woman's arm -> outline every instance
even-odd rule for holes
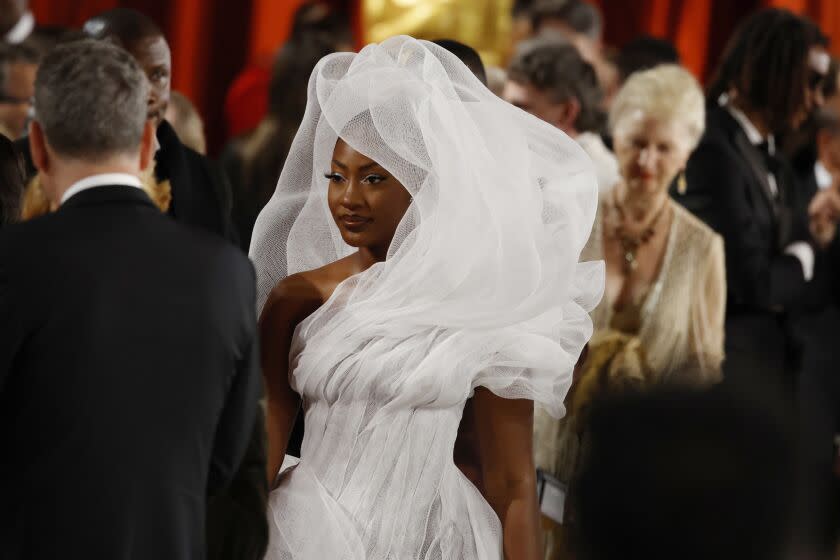
[[[289,355],[293,334],[297,325],[320,306],[322,299],[314,286],[296,274],[284,279],[271,293],[263,309],[259,323],[261,346],[261,359],[266,395],[266,428],[268,443],[266,468],[269,485],[272,485],[283,461],[291,432],[300,407],[300,396],[290,387],[289,374]]]
[[[505,558],[509,560],[537,560],[541,558],[541,550],[535,469],[532,450],[533,430],[533,402],[529,400],[515,400],[498,397],[485,388],[477,388],[474,397],[475,416],[483,473],[484,495],[501,520],[503,527]]]
[[[693,289],[697,292],[692,296],[691,321],[689,335],[695,339],[690,342],[696,350],[703,381],[718,381],[721,373],[721,366],[724,356],[724,325],[726,301],[726,278],[723,242],[719,235],[715,235],[711,240],[705,261],[706,267],[701,279]]]

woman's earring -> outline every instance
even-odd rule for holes
[[[685,171],[684,170],[680,172],[677,183],[677,190],[680,195],[685,195],[687,188],[687,183],[685,175]]]

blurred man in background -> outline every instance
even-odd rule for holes
[[[597,7],[585,0],[536,0],[530,10],[532,31],[533,36],[549,35],[560,35],[576,47],[585,61],[593,65],[607,105],[617,90],[618,82],[616,69],[606,57],[603,48],[603,23],[601,14]]]
[[[31,110],[34,93],[35,77],[40,59],[38,51],[26,44],[0,44],[0,133],[14,140],[24,135],[27,121]]]
[[[126,49],[138,62],[145,72],[151,86],[148,104],[148,117],[156,126],[159,148],[156,156],[155,175],[158,181],[168,181],[171,186],[171,204],[168,211],[176,220],[208,230],[230,240],[237,239],[231,220],[231,196],[229,183],[219,167],[182,143],[172,127],[164,118],[170,99],[172,69],[170,48],[161,30],[152,19],[134,10],[118,8],[97,15],[86,22],[83,29],[88,36],[112,41]]]
[[[829,67],[824,37],[814,24],[786,10],[766,9],[751,16],[731,39],[710,87],[704,137],[688,161],[685,185],[672,191],[677,200],[723,236],[725,244],[728,300],[727,306],[724,378],[751,378],[757,386],[774,386],[781,395],[791,393],[797,358],[790,327],[790,314],[801,302],[807,285],[814,276],[815,256],[830,242],[836,229],[836,209],[829,198],[810,217],[801,212],[797,182],[789,163],[776,148],[776,139],[788,131],[798,129],[822,102],[821,87]]]
[[[604,144],[599,134],[603,127],[604,115],[602,108],[603,95],[592,67],[583,58],[573,45],[553,39],[538,38],[523,45],[510,64],[506,83],[502,95],[505,100],[562,130],[581,145],[593,161],[600,191],[607,192],[619,181],[618,165],[614,156]]]

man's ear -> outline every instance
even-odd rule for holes
[[[576,126],[576,122],[581,110],[580,102],[575,98],[571,98],[563,103],[558,104],[555,119],[555,126],[568,133],[577,132]]]
[[[145,123],[141,140],[140,151],[140,170],[143,171],[153,164],[155,152],[157,148],[156,135],[156,129],[152,120],[147,120]]]
[[[49,173],[51,164],[49,152],[47,148],[45,136],[43,130],[38,122],[34,120],[29,123],[28,138],[32,161],[35,167],[43,174]]]

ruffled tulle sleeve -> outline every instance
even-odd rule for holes
[[[593,329],[590,313],[600,301],[603,292],[604,276],[604,265],[602,261],[577,263],[566,304],[560,308],[550,309],[533,321],[521,326],[521,333],[495,356],[498,364],[479,371],[472,380],[472,388],[483,387],[504,398],[532,400],[553,417],[560,418],[565,414],[564,400],[572,382],[572,375],[583,348],[590,339]]]

